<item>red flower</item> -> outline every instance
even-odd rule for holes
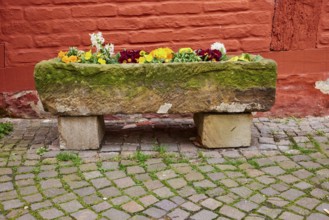
[[[138,60],[140,56],[140,50],[122,50],[124,51],[120,51],[120,58],[118,59],[119,63],[138,63]]]
[[[221,51],[217,50],[205,49],[207,50],[200,49],[196,51],[197,55],[204,61],[220,61],[220,60],[222,56],[222,55]]]

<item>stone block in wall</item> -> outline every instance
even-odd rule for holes
[[[48,117],[51,115],[45,112],[39,98],[37,91],[29,90],[30,91],[12,92],[0,92],[0,117],[26,118],[37,118]]]
[[[322,0],[318,1],[302,0],[279,0],[281,1],[276,1],[274,14],[272,36],[271,49],[276,51],[287,50],[308,49],[316,47],[317,42],[318,28],[321,15]]]

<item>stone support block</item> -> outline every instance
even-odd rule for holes
[[[60,149],[81,150],[97,149],[99,148],[105,132],[105,126],[103,116],[84,116],[80,117],[58,117],[58,127],[60,139]]]
[[[207,148],[228,148],[237,147],[250,146],[251,142],[251,134],[252,116],[250,113],[236,114],[196,113],[198,114],[194,114],[194,120],[198,130],[198,134],[200,139],[203,146]]]

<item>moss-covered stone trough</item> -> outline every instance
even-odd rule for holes
[[[223,118],[223,114],[243,114],[250,118],[250,113],[256,111],[268,111],[274,103],[275,99],[276,77],[276,64],[273,60],[263,59],[257,62],[222,62],[177,63],[159,64],[115,64],[107,65],[74,63],[70,64],[61,63],[55,60],[42,61],[36,65],[34,76],[37,90],[44,107],[48,111],[60,117],[60,126],[65,126],[65,120],[71,120],[67,117],[79,117],[79,122],[93,118],[96,130],[93,135],[99,134],[99,140],[89,146],[73,147],[69,142],[59,126],[63,148],[98,148],[103,132],[99,131],[100,126],[96,124],[101,120],[95,119],[107,114],[158,113],[202,113],[195,117],[202,143],[207,147],[233,147],[218,141],[214,144],[210,144],[204,139],[209,139],[203,130],[208,129],[200,125],[205,123],[205,118],[209,113],[212,118],[219,113]],[[247,144],[248,140],[243,145]]]

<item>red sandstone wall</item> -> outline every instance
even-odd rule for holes
[[[82,47],[90,45],[89,32],[102,31],[106,39],[114,43],[117,49],[128,48],[142,48],[149,49],[167,45],[176,49],[183,46],[188,46],[208,48],[210,44],[217,40],[222,40],[230,51],[268,51],[271,39],[272,17],[274,7],[272,1],[262,0],[202,0],[194,1],[178,0],[166,1],[150,0],[146,1],[130,0],[115,0],[109,1],[99,0],[2,0],[1,19],[1,29],[0,42],[5,42],[6,52],[5,65],[8,67],[31,64],[46,58],[51,58],[61,49],[65,49],[69,46],[77,46]]]
[[[317,40],[317,46],[318,48],[322,48],[329,47],[329,1],[327,0],[323,0],[322,9],[320,10],[321,14],[319,22]]]
[[[57,52],[72,46],[87,48],[90,43],[88,33],[102,31],[106,40],[115,44],[117,51],[124,48],[142,48],[148,50],[162,46],[169,46],[176,50],[180,47],[191,46],[195,48],[206,48],[215,41],[220,41],[224,42],[229,52],[246,52],[261,53],[267,57],[277,59],[279,67],[277,101],[272,111],[268,114],[276,116],[293,115],[299,116],[308,115],[322,115],[329,114],[329,97],[313,87],[315,82],[329,78],[329,63],[328,59],[329,47],[329,0],[190,0],[168,0],[164,1],[156,0],[114,0],[110,1],[102,0],[0,0],[0,94],[0,106],[8,106],[16,97],[25,96],[24,90],[34,90],[33,76],[33,67],[36,62],[56,56]],[[20,104],[25,113],[30,105],[34,108],[39,105],[34,97],[27,102]],[[21,106],[17,102],[9,115],[16,116],[23,114],[12,112]],[[32,97],[30,92],[27,97]],[[18,96],[15,92],[20,92]]]

